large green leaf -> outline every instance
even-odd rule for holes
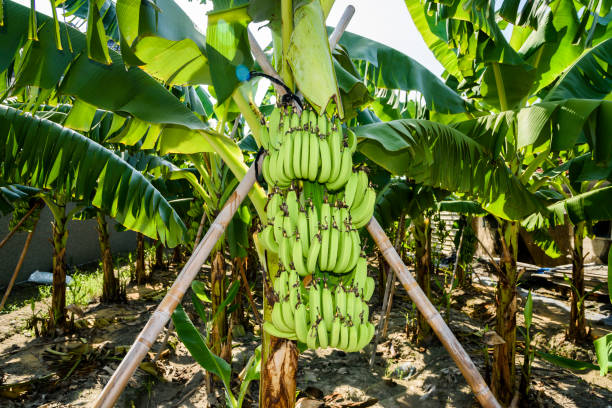
[[[69,194],[72,199],[91,201],[93,205],[105,211],[126,227],[140,232],[155,239],[159,239],[171,248],[181,242],[186,229],[183,223],[171,206],[143,175],[111,151],[75,132],[50,121],[44,120],[19,110],[0,105],[0,180],[18,183],[42,189],[52,189]]]
[[[431,16],[425,11],[426,5],[420,1],[406,0],[405,3],[409,11],[413,21],[425,42],[434,55],[450,75],[454,76],[459,81],[463,80],[463,76],[458,65],[457,56],[450,45],[442,38],[443,34],[444,21],[440,21]]]
[[[142,2],[138,0],[117,0],[117,14],[121,36],[121,48],[124,59],[128,65],[137,65],[152,76],[172,85],[201,84],[210,84],[211,80],[206,51],[206,41],[204,36],[200,33],[186,13],[172,0],[157,0],[153,2]]]
[[[178,337],[185,345],[196,362],[206,370],[211,373],[218,376],[228,388],[230,384],[231,368],[226,361],[211,352],[202,336],[187,315],[180,304],[172,314],[172,320],[176,329]]]
[[[407,176],[420,183],[448,190],[469,193],[478,198],[488,212],[506,219],[521,219],[530,214],[544,209],[536,196],[529,192],[509,170],[499,158],[465,134],[452,127],[424,120],[405,119],[383,123],[377,123],[358,127],[353,129],[360,140],[358,147],[361,152],[382,167],[394,174]]]
[[[557,34],[556,41],[548,44],[542,49],[537,66],[538,74],[538,78],[534,85],[534,94],[538,92],[555,81],[558,77],[582,52],[582,48],[574,43],[574,38],[578,29],[578,16],[572,0],[556,0],[549,5],[554,10],[553,17],[553,24]]]
[[[612,368],[612,333],[609,333],[599,338],[594,341],[595,350],[600,369],[600,375],[605,376]]]
[[[553,87],[546,95],[546,100],[557,100],[573,98],[600,99],[606,98],[612,90],[612,38],[610,38],[587,50],[565,70]]]
[[[331,99],[335,100],[340,117],[344,117],[341,105],[337,81],[326,29],[324,15],[319,0],[308,0],[296,9],[294,15],[294,29],[292,34],[287,57],[293,73],[297,86],[311,105],[320,113],[326,110]]]
[[[591,370],[599,367],[589,362],[585,362],[566,358],[558,355],[550,354],[536,349],[535,353],[537,356],[557,366],[568,369],[575,370]]]
[[[381,88],[398,89],[408,91],[418,91],[423,95],[429,109],[444,113],[457,113],[464,112],[466,107],[465,102],[457,93],[447,86],[436,76],[415,60],[397,50],[367,38],[346,31],[339,40],[339,44],[345,47],[350,57],[354,59],[366,61],[371,64],[373,73],[372,77],[376,86]]]
[[[247,27],[250,17],[247,12],[248,4],[243,6],[215,12],[209,14],[208,19],[206,44],[213,84],[215,90],[217,101],[220,104],[230,97],[239,82],[236,73],[236,67],[241,64],[251,69],[253,62],[250,51],[247,33]]]
[[[160,84],[139,69],[134,67],[126,70],[120,55],[111,50],[112,65],[105,66],[91,60],[87,57],[87,43],[85,34],[61,23],[61,40],[63,47],[62,51],[57,50],[54,38],[54,30],[51,17],[37,13],[37,20],[41,26],[38,33],[40,40],[34,44],[27,40],[29,9],[11,1],[5,1],[5,8],[11,17],[0,32],[0,72],[4,71],[15,61],[15,83],[12,89],[17,90],[24,86],[31,85],[49,89],[57,89],[60,93],[73,96],[101,109],[132,115],[139,119],[150,123],[179,125],[191,129],[208,129],[204,123]]]

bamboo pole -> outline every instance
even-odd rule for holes
[[[40,207],[40,202],[37,202],[36,204],[32,206],[29,210],[7,235],[0,243],[0,248],[2,248],[9,240],[15,233],[19,228],[32,214],[36,209]]]
[[[339,40],[346,29],[355,12],[355,8],[352,4],[346,7],[346,8],[338,23],[331,34],[329,38],[330,48],[332,52],[335,48]]]
[[[19,259],[5,293],[0,304],[0,311],[2,310],[9,296],[16,279],[21,268],[23,264],[25,257],[27,253],[32,239],[35,232],[36,226],[39,219],[40,218],[36,218],[33,225],[31,230],[28,234],[23,248]],[[32,207],[35,208],[36,206]]]
[[[385,258],[398,277],[410,297],[436,334],[455,362],[481,405],[486,408],[502,408],[497,401],[469,356],[444,321],[439,313],[422,291],[384,232],[377,220],[373,217],[367,225],[367,229],[382,252]]]
[[[132,345],[130,349],[100,394],[94,402],[93,406],[97,408],[107,408],[112,407],[127,384],[129,379],[140,364],[166,324],[185,293],[229,223],[238,208],[256,182],[255,163],[253,163],[236,189],[210,227],[206,234],[185,265],[174,283]],[[263,164],[263,156],[261,156],[258,165]]]

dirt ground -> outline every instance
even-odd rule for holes
[[[30,305],[0,316],[0,407],[81,407],[90,406],[153,311],[176,275],[176,271],[156,272],[155,283],[140,288],[128,287],[128,303],[117,305],[91,304],[75,316],[76,334],[55,339],[37,338],[24,327],[33,314]],[[300,355],[298,381],[299,407],[465,407],[478,406],[461,374],[443,347],[436,342],[426,348],[417,347],[407,337],[406,328],[414,318],[413,308],[403,289],[398,284],[389,325],[389,335],[378,345],[373,368],[369,366],[371,346],[360,352],[348,354],[338,350],[306,351]],[[117,407],[195,407],[222,406],[223,396],[220,387],[208,394],[204,386],[204,374],[175,336],[171,334],[169,344],[175,348],[165,352],[157,362],[151,362],[163,339],[163,334],[118,401]],[[533,366],[533,378],[529,405],[535,407],[610,407],[612,403],[612,374],[601,378],[598,371],[576,372],[558,368],[537,358]],[[492,280],[483,266],[475,264],[478,276],[470,290],[454,290],[450,327],[486,377],[482,335],[484,327],[494,325],[494,291]],[[540,349],[596,363],[592,345],[576,347],[565,341],[565,328],[569,312],[563,307],[568,297],[565,292],[534,282],[535,345]],[[234,340],[233,367],[235,373],[240,371],[258,344],[258,337],[248,330],[246,335]],[[598,336],[609,332],[612,328],[597,318],[612,314],[611,305],[592,299],[587,305],[594,335]],[[253,382],[245,406],[256,406],[258,383]],[[380,309],[379,300],[376,294],[370,303],[374,321],[378,321]],[[44,302],[37,302],[36,311],[47,307]],[[523,325],[521,308],[518,324]],[[190,309],[189,301],[185,301],[186,310]]]

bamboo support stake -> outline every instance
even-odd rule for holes
[[[9,296],[16,279],[21,268],[28,250],[35,231],[37,223],[39,219],[36,218],[32,227],[32,229],[28,234],[23,248],[19,259],[5,293],[0,304],[0,311],[2,310]],[[32,207],[36,208],[37,206]]]
[[[164,327],[200,269],[226,228],[238,208],[256,181],[256,164],[253,163],[236,189],[212,224],[210,228],[185,265],[174,283],[132,345],[130,349],[100,394],[94,402],[93,406],[97,408],[107,408],[112,407],[127,384],[129,379],[140,364]],[[264,161],[261,155],[258,166]]]
[[[481,405],[486,408],[502,408],[495,398],[469,356],[444,321],[439,313],[422,291],[384,232],[377,220],[373,217],[367,225],[367,229],[382,252],[385,258],[398,277],[410,297],[436,334],[455,362]]]
[[[347,27],[355,12],[355,7],[349,4],[346,8],[338,23],[331,34],[329,38],[330,48],[332,52],[335,48],[339,40],[343,34]]]

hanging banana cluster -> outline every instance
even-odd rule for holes
[[[273,306],[271,320],[264,323],[263,328],[273,336],[302,341],[310,348],[333,347],[351,351],[358,351],[368,344],[374,333],[374,327],[369,321],[369,309],[367,303],[374,291],[374,279],[367,277],[367,260],[362,252],[358,229],[366,225],[372,216],[376,196],[363,167],[353,168],[352,156],[357,144],[353,133],[343,136],[339,121],[331,121],[324,115],[318,116],[314,111],[306,110],[299,115],[288,110],[275,109],[267,126],[262,126],[262,144],[267,151],[262,170],[265,179],[269,186],[267,209],[268,222],[258,234],[265,249],[279,254],[279,274],[274,279],[273,287],[278,300]]]

